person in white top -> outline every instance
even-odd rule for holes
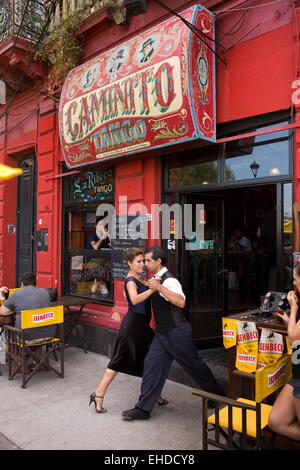
[[[234,250],[243,251],[252,251],[252,246],[251,242],[248,237],[244,234],[244,231],[239,229],[235,229],[232,235],[230,245],[230,249]]]
[[[183,292],[182,287],[180,283],[175,277],[170,277],[172,278],[167,278],[163,281],[162,286],[170,291],[179,295],[184,298],[184,302],[186,299],[185,295]],[[152,278],[160,280],[161,278],[168,270],[166,267],[164,267]],[[164,297],[163,293],[160,292],[160,294],[164,299],[168,301],[167,297]]]

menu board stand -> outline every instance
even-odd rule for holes
[[[133,247],[137,247],[144,251],[146,247],[146,240],[148,237],[148,216],[144,214],[130,215],[125,214],[125,215],[115,215],[112,222],[112,232],[114,236],[111,240],[111,248],[112,274],[113,278],[124,279],[128,272],[128,265],[124,258],[123,254],[125,249]]]

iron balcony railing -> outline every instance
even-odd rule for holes
[[[54,0],[0,0],[0,43],[5,40],[8,36],[16,36],[33,41],[37,41],[46,19]],[[73,11],[80,10],[84,13],[83,17],[87,17],[91,15],[96,11],[103,8],[105,0],[58,0],[56,6],[55,13],[51,21],[50,29],[52,29],[60,23],[63,18]]]
[[[35,41],[39,35],[45,18],[46,10],[44,4],[36,0],[1,0],[0,5],[0,42],[1,42],[11,35],[20,37]]]

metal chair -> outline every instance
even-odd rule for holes
[[[47,308],[29,310],[21,312],[21,329],[12,326],[6,325],[4,327],[8,334],[8,370],[9,380],[12,380],[18,372],[22,372],[22,388],[26,388],[28,382],[39,370],[44,369],[50,370],[57,374],[59,377],[64,378],[64,349],[63,345],[64,341],[63,328],[64,317],[63,310],[63,306],[51,306]],[[39,327],[47,325],[57,325],[57,333],[55,337],[51,338],[43,338],[36,340],[28,340],[26,337],[26,329]],[[56,353],[56,351],[60,351],[60,363],[59,368],[54,367],[50,362],[50,355]],[[27,360],[34,361],[35,365],[28,374],[26,368],[26,364]],[[41,353],[39,358],[35,353],[37,347],[45,347],[45,351]],[[12,366],[13,360],[18,363],[13,371]]]

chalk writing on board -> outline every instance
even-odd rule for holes
[[[112,277],[120,279],[124,279],[128,272],[128,266],[123,257],[124,250],[131,247],[136,247],[145,250],[146,244],[146,240],[148,237],[148,218],[146,214],[132,215],[128,215],[114,215],[112,222],[112,232],[114,236],[111,241],[112,245],[111,247],[112,259]]]

